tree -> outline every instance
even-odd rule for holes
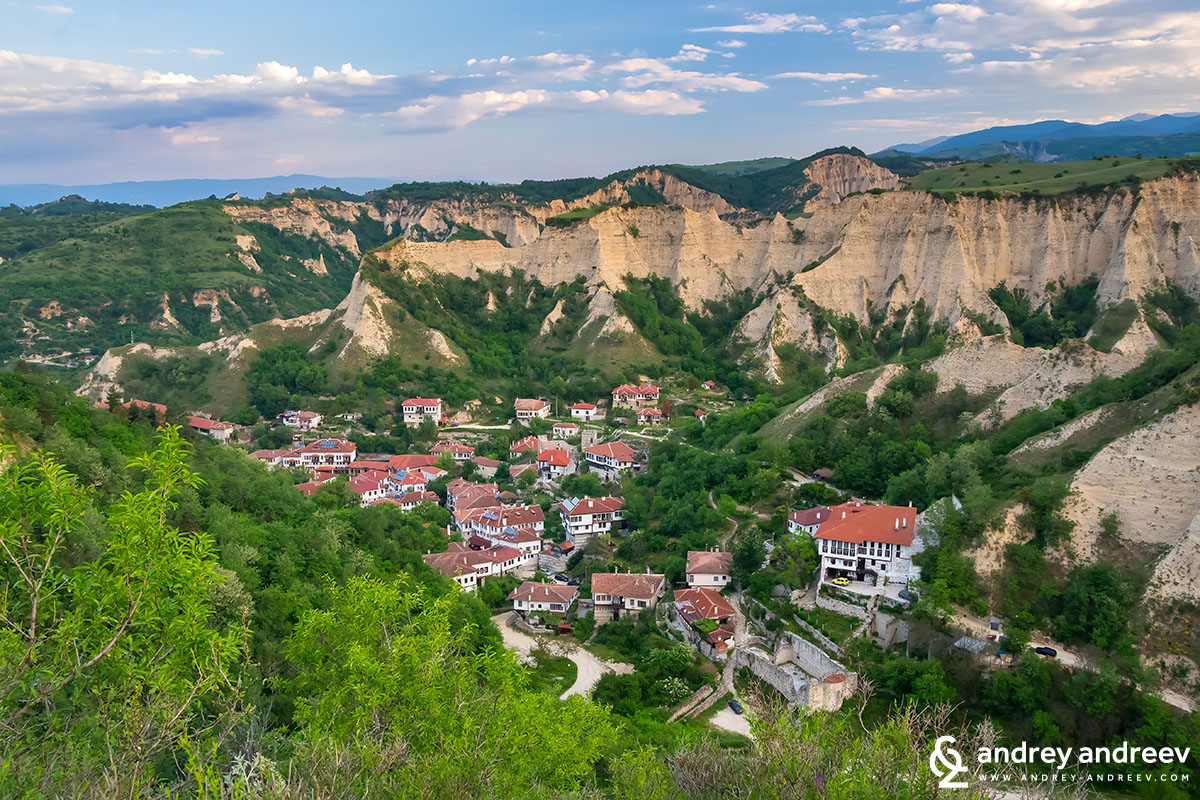
[[[360,577],[332,593],[328,609],[307,612],[284,647],[296,674],[286,682],[299,699],[295,717],[307,740],[322,740],[369,754],[358,780],[375,787],[380,779],[389,781],[388,796],[459,797],[479,793],[499,797],[525,796],[532,784],[560,792],[577,792],[616,733],[607,711],[576,696],[561,702],[543,692],[529,691],[526,672],[507,650],[471,651],[467,631],[452,624],[457,592],[437,597],[413,587],[403,573],[392,582]],[[535,757],[513,757],[511,736],[516,730]],[[383,775],[376,766],[382,758],[389,766]]]
[[[95,514],[85,493],[53,458],[41,454],[0,471],[0,540],[8,586],[0,613],[5,624],[0,636],[0,723],[12,743],[10,769],[0,772],[0,788],[4,794],[23,794],[21,787],[56,785],[63,794],[73,794],[87,783],[111,796],[128,795],[149,777],[154,761],[186,733],[197,741],[231,724],[238,696],[236,664],[243,651],[243,631],[211,624],[210,592],[222,584],[210,537],[202,532],[184,533],[166,523],[179,492],[200,485],[184,461],[188,448],[177,427],[162,428],[156,450],[131,460],[131,469],[146,476],[142,491],[125,494],[105,515],[103,550],[98,560],[68,570],[60,567],[65,540],[86,517]],[[52,761],[41,761],[39,747],[71,754],[70,770],[41,773]],[[12,449],[0,451],[0,464],[16,459]]]
[[[733,549],[732,566],[732,575],[740,584],[745,584],[751,575],[761,569],[766,556],[766,549],[761,539],[753,535],[741,535],[738,539]]]

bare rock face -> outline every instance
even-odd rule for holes
[[[808,200],[808,205],[839,203],[849,195],[856,192],[866,192],[874,189],[893,190],[900,187],[900,178],[887,169],[863,157],[847,154],[832,154],[815,160],[804,170],[811,183],[820,186],[820,191]]]
[[[308,237],[316,237],[335,247],[342,247],[355,256],[361,255],[357,239],[351,231],[331,223],[330,218],[350,222],[354,221],[360,213],[371,213],[374,209],[367,205],[346,201],[320,201],[307,198],[295,198],[285,205],[269,207],[254,205],[225,205],[222,210],[234,220],[256,222],[269,225],[280,230]],[[239,247],[244,251],[249,249],[239,240]],[[373,216],[378,219],[378,211]]]

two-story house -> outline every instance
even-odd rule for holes
[[[548,401],[537,399],[519,398],[514,401],[515,418],[519,422],[527,422],[531,419],[536,418],[544,418],[549,417],[551,410],[551,405]]]
[[[544,583],[532,581],[526,581],[508,595],[507,599],[512,601],[514,610],[523,617],[528,617],[530,613],[547,612],[552,614],[565,615],[578,596],[577,587],[556,583]]]
[[[567,450],[548,449],[539,452],[537,459],[539,477],[549,480],[557,480],[569,471],[570,465],[570,454]]]
[[[570,408],[570,414],[573,419],[590,422],[599,420],[603,418],[603,412],[593,403],[580,402],[573,404]]]
[[[552,435],[554,439],[565,440],[580,434],[580,425],[570,422],[558,422],[553,425],[552,430]]]
[[[821,523],[829,519],[831,512],[830,508],[821,506],[800,510],[790,510],[788,517],[787,525],[789,534],[803,532],[811,535],[815,534]]]
[[[916,510],[912,507],[878,506],[855,502],[831,507],[829,519],[821,522],[814,536],[821,559],[820,575],[824,581],[838,576],[871,583],[881,576],[887,582],[907,582],[919,577],[920,569],[912,563],[912,557],[921,547],[914,547],[915,537]]]
[[[574,547],[584,547],[593,537],[610,533],[623,522],[623,510],[624,500],[619,497],[606,496],[597,498],[587,497],[566,499],[557,504],[566,538]]]
[[[635,409],[647,406],[659,405],[660,388],[648,382],[639,385],[624,384],[613,389],[612,394],[612,403],[614,408],[620,408]]]
[[[665,593],[666,583],[664,575],[648,573],[643,574],[627,573],[594,573],[591,577],[591,588],[596,624],[602,624],[620,619],[623,615],[639,613],[644,610],[654,608]]]
[[[709,551],[688,551],[685,570],[687,583],[690,588],[706,587],[719,590],[725,588],[731,581],[732,554],[727,552]]]
[[[437,398],[411,398],[402,402],[401,407],[403,421],[407,426],[414,427],[420,426],[427,419],[431,419],[438,424],[444,416],[444,409],[442,400]]]
[[[636,452],[628,445],[623,442],[618,441],[610,443],[595,445],[583,449],[585,460],[590,470],[603,480],[614,480],[620,477],[621,473],[636,469],[639,463]]]
[[[441,441],[435,444],[431,449],[431,454],[436,457],[440,457],[444,453],[450,453],[454,461],[459,462],[470,460],[474,456],[475,448],[461,443]]]
[[[342,439],[319,439],[305,446],[299,450],[299,460],[300,466],[313,470],[319,467],[327,467],[339,471],[348,470],[350,463],[356,459],[357,447],[353,442]]]

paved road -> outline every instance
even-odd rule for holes
[[[623,675],[634,671],[633,665],[603,660],[571,641],[565,654],[577,667],[577,677],[575,683],[560,696],[564,699],[572,695],[585,695],[591,691],[604,673],[612,671]],[[506,647],[522,655],[527,655],[538,643],[534,637],[512,627],[507,623],[512,612],[504,612],[492,617],[492,621],[496,624],[501,633]]]

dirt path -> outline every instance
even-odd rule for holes
[[[566,645],[567,649],[564,655],[577,665],[577,675],[575,683],[560,695],[562,699],[575,695],[585,695],[591,691],[604,673],[609,672],[624,674],[633,672],[634,667],[629,664],[607,661],[599,658],[576,643],[572,642]],[[496,624],[501,633],[505,647],[521,655],[526,655],[537,646],[538,642],[534,637],[516,629],[508,623],[512,612],[503,612],[492,617],[492,621]],[[556,640],[565,643],[565,639]]]
[[[729,708],[725,707],[716,712],[711,719],[711,724],[721,729],[742,735],[750,739],[754,738],[750,728],[749,722],[745,714],[740,715],[735,713]]]

